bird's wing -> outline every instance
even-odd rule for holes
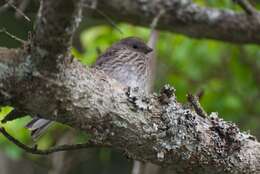
[[[97,59],[95,63],[90,67],[95,68],[97,68],[101,66],[102,66],[103,63],[108,61],[110,59],[114,57],[115,56],[116,56],[117,51],[113,49],[109,48],[111,49],[106,50],[105,53],[101,54]]]

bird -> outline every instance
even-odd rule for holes
[[[151,69],[149,68],[150,64],[149,55],[153,50],[153,49],[146,45],[146,43],[141,39],[137,37],[127,37],[116,42],[106,49],[106,51],[98,57],[96,61],[91,67],[102,71],[107,74],[111,78],[116,80],[120,83],[126,86],[133,88],[138,88],[146,94],[150,94],[152,86],[151,77]],[[38,117],[34,117],[26,126],[31,132],[31,135],[34,140],[38,139],[52,123],[52,121],[44,119]]]

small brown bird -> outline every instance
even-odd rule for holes
[[[151,82],[149,66],[149,58],[148,54],[153,50],[145,44],[141,39],[134,37],[129,37],[119,41],[115,43],[109,48],[100,56],[98,58],[96,62],[92,67],[93,68],[104,71],[107,75],[125,85],[131,87],[137,87],[145,92],[145,93],[149,93],[151,89]],[[31,134],[34,139],[38,138],[48,127],[50,125],[51,121],[45,119],[41,119],[37,117],[34,117],[33,120],[26,125],[27,128],[32,131]]]

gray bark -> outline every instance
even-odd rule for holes
[[[243,12],[237,12],[227,9],[217,9],[206,7],[201,7],[189,0],[123,0],[125,1],[117,0],[96,0],[97,4],[96,8],[100,10],[115,20],[122,21],[144,26],[149,26],[154,18],[159,12],[161,10],[165,11],[158,22],[157,29],[164,30],[182,34],[192,37],[201,39],[206,38],[214,39],[236,43],[253,43],[260,44],[260,35],[256,33],[260,30],[260,14],[258,12],[253,15],[248,15]],[[99,14],[93,14],[98,18],[104,18]],[[92,0],[85,0],[88,1]]]
[[[165,86],[160,93],[146,96],[136,89],[130,89],[109,78],[102,72],[85,67],[72,57],[68,52],[73,34],[81,18],[82,5],[80,0],[61,0],[51,1],[44,0],[41,4],[36,25],[36,33],[32,40],[21,49],[12,49],[0,48],[0,104],[9,104],[15,107],[19,112],[36,115],[59,122],[92,134],[94,140],[105,143],[110,143],[116,149],[120,150],[133,159],[152,163],[162,166],[167,166],[177,173],[260,173],[260,144],[253,136],[242,132],[232,123],[226,122],[219,118],[216,113],[211,113],[209,117],[203,118],[190,108],[186,108],[176,100],[173,87]],[[183,29],[189,30],[189,26],[181,25]]]

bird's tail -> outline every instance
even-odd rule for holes
[[[49,120],[43,119],[36,117],[34,117],[33,120],[28,123],[25,127],[29,129],[31,131],[31,135],[34,140],[38,139],[40,136],[44,134],[47,129],[51,124],[51,121]]]

